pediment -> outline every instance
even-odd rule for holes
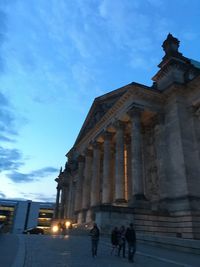
[[[128,86],[125,86],[123,87],[111,92],[96,98],[95,98],[87,116],[82,127],[76,140],[75,144],[79,142],[95,125],[95,124],[101,120],[101,119],[109,109],[111,109],[114,104],[118,101],[121,96],[127,92],[128,88]]]

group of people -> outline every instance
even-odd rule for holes
[[[114,251],[116,254],[116,255],[121,256],[121,252],[124,259],[126,256],[126,242],[128,245],[128,258],[129,262],[133,262],[134,260],[134,256],[136,249],[136,233],[132,223],[131,222],[129,226],[127,229],[122,225],[119,229],[116,225],[112,231],[111,236],[111,240],[112,248],[111,255]]]
[[[125,259],[126,255],[126,242],[128,245],[128,258],[129,262],[133,262],[134,260],[134,256],[136,249],[136,233],[132,223],[131,222],[129,226],[127,229],[122,225],[119,229],[117,226],[112,230],[111,235],[111,241],[112,247],[111,254],[116,253],[116,255],[120,256],[122,254]],[[97,256],[97,251],[100,233],[99,229],[96,223],[94,223],[93,227],[90,231],[90,233],[92,244],[92,256],[95,257]]]

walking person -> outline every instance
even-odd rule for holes
[[[120,227],[119,234],[119,239],[118,243],[119,241],[118,250],[118,256],[120,256],[121,254],[121,250],[122,252],[123,259],[124,257],[125,259],[125,254],[126,240],[125,233],[126,235],[126,230],[124,226],[123,225]]]
[[[130,262],[134,262],[134,257],[136,249],[136,234],[135,230],[133,226],[133,223],[130,223],[130,227],[127,228],[125,235],[128,245],[128,261]]]
[[[98,245],[100,233],[99,229],[96,223],[94,223],[93,227],[90,231],[91,240],[92,244],[92,257],[96,257],[97,255]]]
[[[116,252],[119,244],[119,232],[118,227],[114,227],[114,228],[111,233],[111,241],[112,247],[111,254],[112,256],[113,252]]]

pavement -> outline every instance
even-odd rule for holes
[[[122,258],[115,255],[111,254],[111,249],[110,240],[102,236],[99,243],[97,259],[91,256],[91,246],[90,237],[85,235],[48,236],[38,235],[23,235],[5,234],[0,237],[0,267],[126,267],[130,266],[141,267],[181,267],[179,266],[188,267],[200,267],[200,255],[195,255],[195,254],[176,251],[142,244],[138,244],[134,263],[129,263],[127,259]]]

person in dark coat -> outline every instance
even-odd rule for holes
[[[118,244],[119,242],[118,249],[118,256],[120,256],[122,250],[122,254],[123,258],[125,258],[125,254],[126,240],[125,236],[126,232],[126,230],[124,226],[122,225],[119,230],[119,239]]]
[[[119,243],[119,232],[118,227],[114,227],[114,228],[111,233],[111,241],[112,247],[111,254],[112,256],[113,252],[117,250]]]
[[[100,232],[98,227],[96,223],[94,223],[93,227],[90,231],[91,240],[92,244],[92,257],[96,257],[97,256],[97,252],[99,240]]]
[[[130,262],[134,262],[134,257],[136,249],[136,233],[132,223],[130,223],[130,227],[127,228],[125,235],[128,245],[128,261]]]

